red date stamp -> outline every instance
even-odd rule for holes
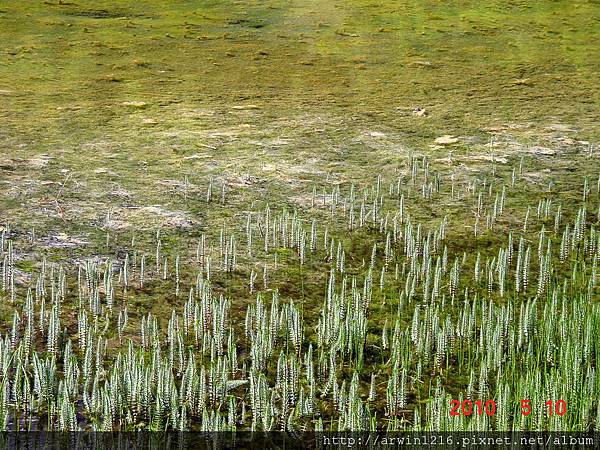
[[[462,403],[458,400],[452,400],[451,403],[452,408],[450,414],[452,416],[460,416],[461,414],[465,416],[469,416],[475,413],[480,416],[484,414],[484,413],[489,416],[493,416],[496,412],[497,405],[495,401],[490,399],[483,403],[483,400],[478,400],[474,402],[467,399],[462,401]]]
[[[561,400],[554,401],[550,400],[546,401],[544,405],[547,411],[549,417],[555,414],[561,416],[565,415],[567,411],[567,405],[565,400],[559,399]],[[522,415],[526,416],[532,413],[532,409],[531,404],[531,400],[525,399],[521,401],[521,411]]]
[[[451,409],[450,416],[462,416],[481,415],[494,416],[497,410],[497,403],[492,399],[484,401],[480,399],[475,401],[468,399],[461,401],[454,399],[450,402]],[[548,416],[556,415],[561,416],[565,415],[567,411],[567,402],[561,399],[556,401],[550,400],[546,401],[543,406]],[[531,414],[533,409],[530,399],[522,399],[520,402],[522,416],[527,416]]]

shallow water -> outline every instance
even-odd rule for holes
[[[0,2],[0,40],[3,52],[0,62],[0,145],[6,159],[2,175],[10,190],[1,200],[5,216],[28,224],[62,229],[71,219],[76,225],[104,223],[107,212],[115,206],[160,205],[175,211],[190,209],[171,193],[173,180],[204,185],[211,176],[226,179],[234,186],[250,186],[264,196],[280,194],[286,204],[293,192],[301,203],[311,196],[313,184],[368,180],[379,173],[395,173],[409,151],[429,151],[436,137],[447,135],[463,136],[451,149],[464,153],[491,140],[490,128],[508,130],[510,140],[545,146],[557,145],[556,137],[595,143],[600,135],[599,106],[600,3],[596,2],[436,1],[377,2],[362,0],[324,2],[315,0],[271,1],[120,1],[68,1]],[[437,147],[434,158],[448,158],[448,150]]]
[[[389,124],[403,125],[397,114],[405,108],[423,107],[431,114],[427,124],[407,125],[407,129],[475,129],[501,121],[568,122],[597,133],[600,61],[600,4],[596,1],[471,1],[404,1],[400,2],[295,0],[285,1],[121,1],[116,8],[109,1],[45,2],[3,2],[0,7],[0,37],[4,50],[0,72],[3,119],[22,132],[49,127],[58,133],[111,124],[129,111],[114,106],[122,101],[173,102],[201,106],[249,102],[268,109],[276,116],[287,110],[330,110],[359,114],[372,113]],[[68,108],[82,108],[75,116]]]
[[[92,255],[99,261],[135,248],[153,251],[160,228],[164,255],[193,255],[201,232],[217,243],[225,229],[243,231],[247,213],[262,214],[266,206],[303,212],[335,227],[333,193],[372,188],[374,182],[407,179],[419,160],[433,179],[442,174],[446,194],[452,182],[452,195],[425,198],[425,184],[407,189],[413,222],[431,229],[447,215],[453,226],[448,241],[452,254],[483,248],[493,259],[496,245],[504,245],[504,233],[529,216],[530,202],[550,198],[563,205],[565,216],[580,203],[582,185],[598,180],[597,143],[599,135],[600,3],[596,1],[333,1],[302,0],[250,1],[147,1],[65,0],[0,2],[0,224],[10,222],[19,241],[18,285],[31,281],[42,255],[59,256],[75,264]],[[298,268],[292,249],[273,249],[276,256],[269,286],[280,288],[282,297],[306,300],[308,323],[317,317],[329,272],[326,258]],[[511,214],[490,234],[473,240],[475,188],[489,191],[488,200],[524,164],[525,170],[512,194]],[[135,321],[148,312],[166,320],[181,303],[169,284],[140,285],[126,302]],[[242,260],[243,271],[213,278],[213,289],[234,300],[235,312],[243,320],[243,308],[256,294],[248,291],[247,280],[272,261]],[[349,267],[362,272],[374,246],[369,230],[357,230],[339,240],[348,248]],[[390,311],[395,310],[395,295],[386,305],[387,291],[372,317],[378,335]],[[0,301],[0,322],[11,325],[13,304]],[[446,382],[455,391],[469,380],[449,370]],[[65,320],[74,336],[78,317],[73,313]],[[207,201],[209,188],[216,198],[227,190],[227,201]],[[378,354],[365,352],[375,365]],[[406,308],[407,324],[413,313]]]

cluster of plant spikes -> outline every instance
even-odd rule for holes
[[[586,177],[576,205],[570,191],[553,195],[529,187],[520,179],[524,161],[505,178],[495,170],[491,179],[447,180],[439,173],[432,173],[428,158],[409,158],[406,171],[391,181],[378,176],[374,183],[363,187],[338,185],[321,197],[313,190],[312,207],[304,210],[275,209],[265,204],[238,222],[202,234],[194,254],[167,254],[157,231],[154,248],[135,249],[134,241],[124,257],[59,263],[42,260],[35,266],[30,285],[15,283],[17,243],[6,226],[0,239],[2,306],[8,320],[0,339],[0,429],[107,430],[575,430],[600,429],[600,307],[598,291],[600,254],[600,177],[595,189]],[[155,291],[174,306],[168,317],[138,312],[132,304],[139,295]],[[496,401],[495,414],[450,415],[450,400]],[[283,298],[280,289],[313,277],[321,287],[297,298]],[[568,413],[549,415],[544,408],[545,401],[565,400]],[[215,279],[220,286],[235,285],[245,293],[231,298],[215,287]],[[530,399],[534,412],[527,416],[520,413],[522,399]],[[428,218],[428,206],[448,214]],[[205,199],[212,199],[212,179]]]

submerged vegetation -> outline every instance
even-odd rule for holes
[[[453,2],[283,1],[119,2],[97,1],[0,3],[0,118],[0,430],[452,430],[600,430],[600,194],[597,60],[599,11],[593,2]]]
[[[151,248],[138,245],[134,238],[116,258],[81,260],[73,264],[38,260],[28,286],[16,286],[18,246],[9,227],[1,233],[3,312],[12,324],[0,341],[0,423],[5,429],[120,430],[148,429],[207,430],[380,430],[586,430],[600,426],[599,332],[600,181],[577,177],[579,202],[570,201],[550,185],[535,195],[526,183],[527,165],[523,160],[510,171],[493,169],[484,179],[449,180],[433,168],[428,158],[411,156],[397,179],[376,178],[370,185],[335,186],[329,194],[313,194],[310,207],[293,211],[265,206],[248,212],[245,219],[202,233],[193,252],[167,252],[159,229]],[[496,413],[450,416],[450,400],[493,401]],[[426,223],[418,219],[421,210],[454,202],[469,213],[458,223],[442,211]],[[205,191],[193,194],[210,209],[227,207],[226,188],[218,198],[212,180]],[[150,293],[164,306],[162,316],[144,312],[135,299]],[[546,401],[565,401],[568,413],[550,415],[543,409]],[[528,417],[519,410],[523,399],[530,400],[534,412]],[[231,284],[244,293],[222,293],[218,287]],[[277,287],[301,290],[284,298]],[[320,287],[303,287],[310,278],[321,280]]]

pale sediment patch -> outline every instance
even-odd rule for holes
[[[14,278],[16,284],[19,285],[24,286],[28,286],[31,282],[32,278],[32,274],[24,271],[17,268],[13,268]]]
[[[151,205],[153,206],[135,207],[118,207],[111,210],[107,218],[104,222],[104,227],[110,229],[124,229],[133,228],[144,229],[155,228],[158,226],[170,228],[188,229],[198,224],[198,221],[189,217],[188,213],[181,211],[174,211],[168,210],[159,205]]]
[[[124,189],[120,188],[119,188],[109,192],[109,196],[120,198],[127,199],[132,197],[133,195],[128,191]]]
[[[444,135],[439,137],[434,140],[434,143],[438,145],[444,145],[442,146],[455,144],[459,142],[458,138],[452,135]]]
[[[546,156],[553,156],[557,154],[556,150],[551,149],[547,147],[537,146],[531,146],[533,147],[528,147],[527,152],[532,154]]]
[[[118,176],[118,174],[111,170],[107,168],[103,167],[100,167],[94,170],[94,172],[95,174],[100,175],[106,175],[112,177]]]
[[[207,154],[202,154],[194,153],[194,154],[187,156],[182,159],[186,160],[190,160],[207,159],[212,157],[211,155]]]
[[[28,160],[26,164],[29,168],[34,169],[41,169],[46,167],[49,163],[51,159],[50,155],[43,154]]]
[[[59,233],[59,234],[47,236],[40,239],[40,243],[42,247],[47,248],[74,248],[89,244],[90,242],[83,237],[70,236],[64,233]]]
[[[300,194],[289,197],[290,202],[304,209],[312,208],[316,208],[320,209],[329,208],[332,203],[332,199],[331,195],[323,195],[323,193],[317,193],[313,198],[313,194]],[[341,203],[338,207],[342,208]]]
[[[515,140],[511,137],[507,136],[501,136],[505,139],[496,139],[483,145],[483,147],[487,148],[492,149],[500,148],[506,151],[510,151],[514,152],[523,151],[526,147],[526,145]]]
[[[433,160],[437,163],[442,163],[446,164],[470,162],[493,162],[503,164],[508,164],[508,159],[507,155],[495,155],[485,153],[487,154],[454,155],[450,155],[444,158],[440,158]]]
[[[567,124],[563,124],[558,123],[554,124],[551,124],[545,127],[544,126],[544,130],[554,132],[566,133],[573,132],[577,132],[578,130]]]
[[[488,154],[477,154],[473,155],[463,158],[473,161],[489,162],[493,162],[503,164],[507,164],[508,162],[507,156],[503,156]]]
[[[374,137],[386,137],[386,134],[382,132],[378,131],[367,131],[363,133],[365,136]]]
[[[545,169],[545,170],[538,172],[527,172],[520,175],[520,179],[521,178],[527,182],[533,184],[544,184],[546,180],[546,176],[549,172],[550,174],[550,169]]]
[[[261,185],[267,183],[266,179],[255,176],[248,174],[229,174],[223,179],[228,187],[248,187],[252,186]]]
[[[184,180],[178,180],[169,179],[165,180],[160,180],[156,181],[157,186],[158,185],[167,187],[173,190],[180,190],[182,191],[186,189],[193,190],[197,188],[195,184],[188,182]]]

